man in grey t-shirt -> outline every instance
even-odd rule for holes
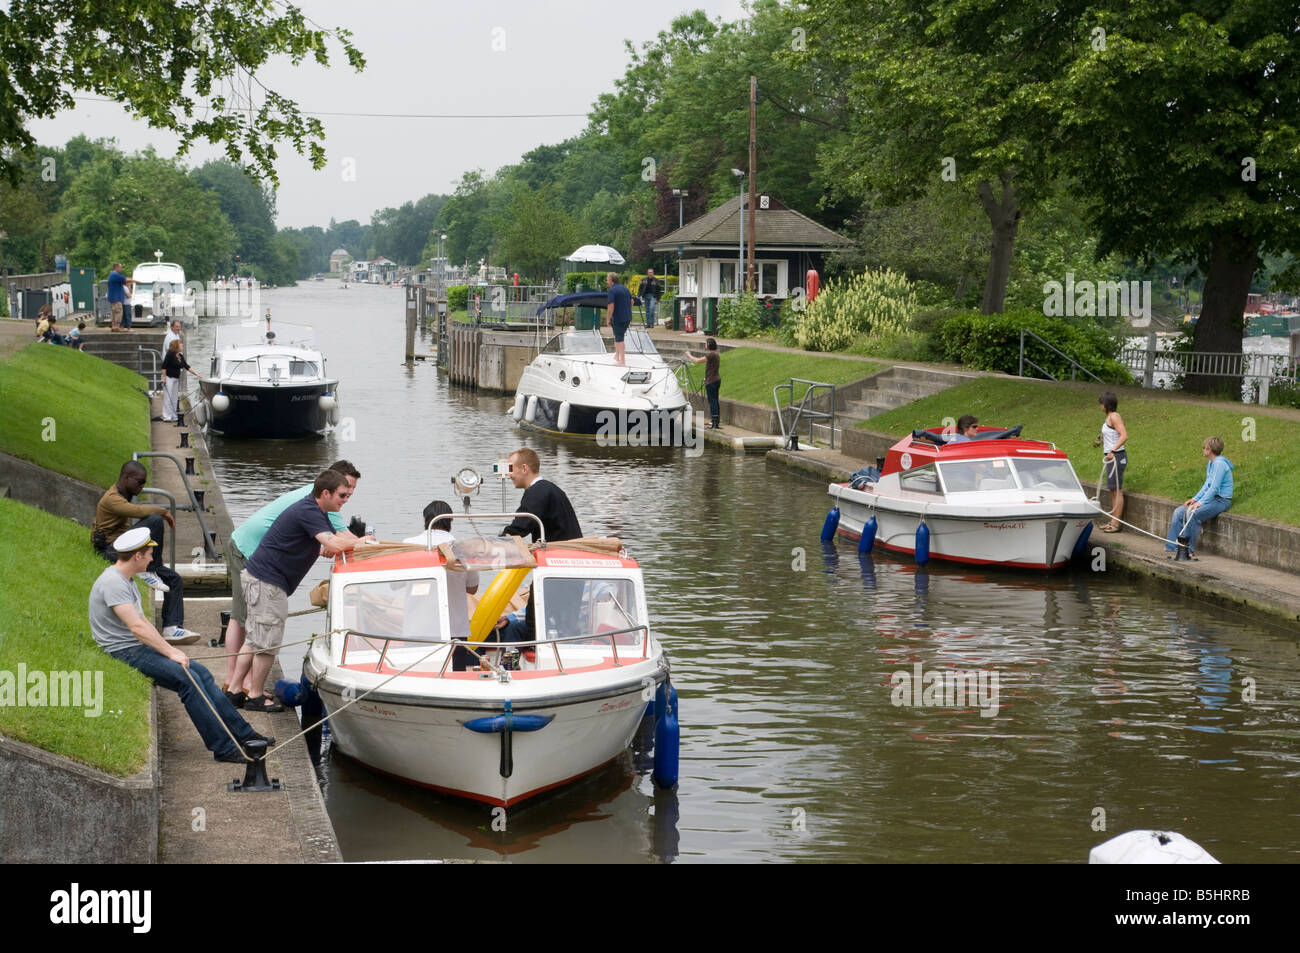
[[[147,527],[138,527],[121,534],[113,544],[114,564],[104,570],[93,585],[89,596],[89,621],[94,640],[108,654],[148,676],[156,685],[176,691],[206,746],[219,762],[244,762],[249,760],[242,749],[245,742],[264,739],[270,747],[275,741],[258,734],[232,706],[204,666],[191,660],[182,650],[168,643],[144,616],[140,596],[132,577],[148,567],[154,542]]]

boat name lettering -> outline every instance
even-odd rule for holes
[[[368,713],[382,715],[388,717],[396,717],[396,712],[378,705],[357,703],[354,705],[357,709]]]
[[[547,567],[580,568],[617,568],[622,565],[618,560],[595,559],[584,559],[561,557],[551,557],[546,560]]]
[[[633,700],[629,698],[624,698],[617,701],[607,702],[598,709],[598,712],[611,712],[625,709],[633,703]]]
[[[1027,523],[1023,521],[1013,522],[991,523],[987,522],[983,523],[984,528],[996,530],[1021,530],[1026,528]]]

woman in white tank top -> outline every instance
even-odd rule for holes
[[[1099,439],[1104,454],[1104,471],[1107,487],[1113,492],[1113,505],[1110,522],[1101,528],[1102,532],[1111,533],[1119,532],[1121,528],[1119,520],[1123,512],[1124,502],[1122,490],[1123,478],[1127,465],[1126,445],[1128,436],[1122,419],[1117,410],[1117,397],[1108,391],[1099,398],[1099,403],[1106,414]]]

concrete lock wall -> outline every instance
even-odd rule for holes
[[[9,455],[0,453],[0,487],[7,486],[10,498],[61,517],[72,519],[87,527],[92,525],[97,504],[105,490]]]
[[[156,689],[150,703],[151,746],[145,768],[130,777],[120,778],[16,740],[0,736],[0,863],[156,863],[158,856],[159,781]]]

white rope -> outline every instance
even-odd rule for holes
[[[1111,514],[1100,506],[1098,501],[1085,498],[1085,502],[1094,508],[1097,512],[1109,517],[1113,521],[1129,527],[1139,533],[1146,535],[1163,543],[1167,542],[1166,538],[1153,533],[1117,517],[1111,516]],[[1185,522],[1184,529],[1187,527]]]

